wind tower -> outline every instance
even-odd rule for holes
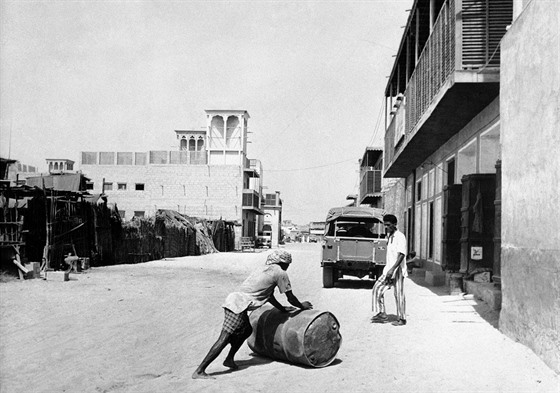
[[[246,110],[206,110],[207,118],[207,139],[208,165],[240,165],[244,167],[244,162],[246,157],[247,135],[247,124],[250,116]]]

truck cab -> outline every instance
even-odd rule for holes
[[[322,247],[322,258],[321,265],[323,273],[323,287],[328,288],[333,287],[337,281],[345,275],[354,276],[360,278],[367,276],[372,279],[379,277],[386,263],[386,250],[387,242],[383,222],[384,210],[367,207],[339,207],[330,209],[327,215],[324,237]]]

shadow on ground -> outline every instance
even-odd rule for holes
[[[466,293],[455,295],[458,301],[463,300],[473,300],[476,304],[471,306],[478,315],[495,328],[499,330],[499,317],[500,311],[492,309],[488,304],[481,300],[476,298],[471,294],[467,294]],[[407,277],[412,280],[417,285],[428,289],[435,294],[439,296],[450,296],[449,289],[447,286],[429,286],[423,277],[413,276]]]

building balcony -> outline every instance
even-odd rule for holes
[[[260,177],[262,172],[262,166],[260,160],[255,159],[251,159],[245,158],[244,163],[244,172],[250,177]]]
[[[360,171],[360,185],[359,204],[376,204],[378,200],[382,197],[382,181],[381,183],[382,175],[382,171],[379,169],[374,169],[374,167],[362,167]]]
[[[262,215],[264,214],[260,206],[260,197],[259,193],[255,190],[249,189],[243,189],[242,206],[242,210],[251,210],[258,214]]]
[[[416,0],[386,90],[386,95],[391,111],[388,115],[385,139],[385,177],[405,177],[468,123],[477,114],[499,95],[500,41],[512,19],[513,0],[449,0],[442,2],[431,2],[427,0]],[[429,17],[437,11],[437,16],[432,23]],[[434,9],[435,5],[440,4],[440,9]]]

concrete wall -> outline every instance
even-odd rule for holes
[[[392,214],[396,216],[398,221],[397,228],[405,234],[405,213],[406,209],[405,202],[405,187],[404,189],[405,179],[384,179],[382,201],[383,199],[383,208],[388,214]]]
[[[84,174],[94,182],[94,193],[100,193],[103,181],[113,183],[113,191],[104,191],[108,196],[109,202],[117,204],[119,210],[125,210],[126,219],[130,219],[135,211],[145,211],[147,215],[153,215],[157,209],[171,209],[190,216],[212,219],[236,220],[242,223],[242,211],[243,173],[240,166],[178,165],[80,165]],[[135,183],[142,183],[146,186],[144,191],[135,191]],[[117,183],[127,183],[127,190],[117,190]]]
[[[509,336],[529,346],[553,369],[560,373],[560,231],[560,157],[558,153],[560,144],[560,115],[559,92],[560,88],[559,31],[560,2],[534,0],[526,7],[505,36],[501,45],[501,88],[500,95],[502,134],[502,292],[503,300],[500,321],[500,329]]]

